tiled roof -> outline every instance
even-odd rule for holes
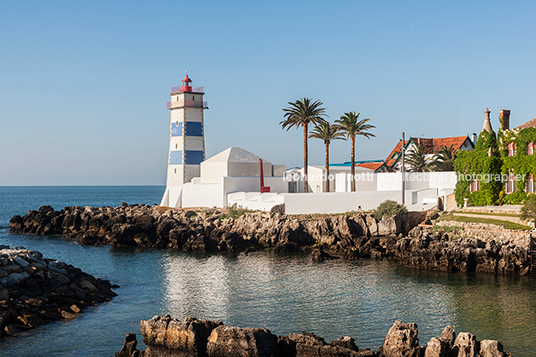
[[[355,166],[357,166],[373,170],[377,170],[379,167],[383,165],[384,161],[382,159],[382,161],[363,163],[359,163]]]
[[[448,147],[452,146],[453,148],[457,150],[461,148],[466,140],[468,140],[468,136],[461,136],[457,137],[438,138],[428,139],[424,139],[430,141],[425,143],[425,154],[431,154],[439,150],[444,146]],[[418,143],[419,138],[412,138],[414,142]],[[422,142],[423,138],[419,140]]]
[[[521,129],[533,127],[536,127],[536,118],[522,124],[515,128],[516,129]]]
[[[400,153],[402,145],[402,140],[399,140],[397,144],[387,157],[385,161],[385,162],[388,167],[392,167],[396,161],[397,158],[399,153]],[[405,143],[406,145],[408,142],[408,140],[406,140]]]

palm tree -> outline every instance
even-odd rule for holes
[[[326,183],[325,192],[330,192],[329,173],[329,145],[332,140],[341,139],[345,136],[339,129],[339,126],[335,124],[331,124],[325,121],[317,125],[316,125],[309,135],[309,138],[316,138],[320,139],[324,141],[325,149],[325,161]]]
[[[406,153],[405,162],[410,168],[411,171],[416,172],[424,172],[430,170],[430,159],[426,157],[424,145],[420,144],[414,144]]]
[[[448,146],[442,146],[436,153],[433,160],[432,165],[439,171],[454,171],[454,163],[456,158],[457,150],[452,146],[446,147]]]
[[[323,103],[319,100],[313,101],[309,98],[301,98],[293,102],[287,102],[290,106],[283,109],[285,120],[280,122],[282,128],[288,130],[295,126],[297,130],[301,125],[303,128],[304,150],[304,192],[309,192],[308,183],[308,149],[307,145],[308,133],[308,124],[319,124],[325,121],[322,117],[327,116],[325,113],[325,108],[322,107]]]
[[[340,129],[347,137],[351,139],[351,190],[355,192],[355,143],[356,135],[360,135],[370,139],[370,137],[375,137],[375,135],[367,131],[371,129],[376,127],[375,126],[367,123],[370,119],[363,119],[359,121],[358,120],[360,113],[353,112],[349,112],[340,117],[340,119],[336,121]]]

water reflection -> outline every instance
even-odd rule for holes
[[[354,336],[361,345],[376,348],[382,343],[383,338],[395,319],[418,322],[423,337],[429,338],[440,333],[443,327],[454,322],[455,305],[453,295],[448,287],[429,277],[425,278],[409,274],[395,264],[384,262],[334,260],[321,263],[313,263],[308,255],[279,255],[262,252],[248,255],[241,254],[232,258],[220,255],[206,256],[195,256],[180,254],[169,254],[164,261],[165,283],[165,306],[173,315],[181,317],[194,316],[222,320],[228,324],[243,326],[267,327],[277,334],[306,331],[314,332],[329,339],[336,339],[340,333]]]

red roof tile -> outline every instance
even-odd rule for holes
[[[536,127],[536,118],[527,122],[516,127],[515,129],[523,129],[532,127]]]
[[[355,165],[357,166],[373,170],[379,169],[378,168],[383,165],[384,162],[382,161],[377,161],[379,162],[366,163],[362,163]]]

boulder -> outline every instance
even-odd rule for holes
[[[136,334],[131,333],[127,333],[125,339],[122,349],[119,352],[115,353],[114,357],[136,357],[140,356],[140,352],[136,349],[137,345]]]
[[[502,344],[500,342],[493,340],[484,340],[480,341],[480,357],[506,357],[510,354],[508,354],[504,352]]]
[[[274,357],[278,356],[277,343],[277,336],[273,335],[268,329],[260,328],[242,328],[223,325],[214,329],[208,338],[207,353],[209,357]]]
[[[447,354],[450,350],[450,348],[448,347],[446,342],[440,340],[435,338],[431,338],[431,339],[427,344],[425,351],[424,357],[447,357]]]
[[[416,324],[412,323],[405,324],[397,320],[390,329],[384,340],[384,344],[378,349],[378,357],[420,357],[421,353],[418,337],[418,328]]]
[[[183,351],[196,354],[202,356],[206,354],[207,341],[213,329],[221,325],[222,321],[199,320],[195,318],[187,318],[183,321],[171,318],[169,314],[164,316],[156,316],[149,320],[145,321],[140,321],[141,332],[144,338],[144,343],[150,348],[164,348],[177,351]]]
[[[456,341],[456,336],[454,328],[450,325],[449,325],[444,328],[444,329],[438,338],[440,341],[445,342],[448,348],[451,349],[454,345],[455,339]]]
[[[458,334],[453,347],[453,351],[457,357],[479,357],[479,343],[476,339],[476,337],[473,333],[462,332]]]

